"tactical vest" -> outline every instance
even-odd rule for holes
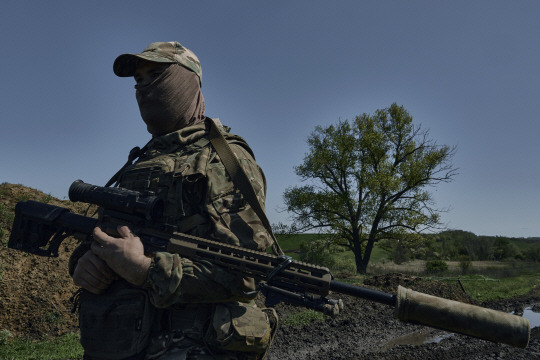
[[[165,205],[163,217],[160,221],[168,225],[176,227],[175,231],[184,232],[189,232],[193,227],[204,223],[204,219],[199,216],[194,224],[182,224],[183,220],[195,219],[191,217],[204,212],[201,207],[204,194],[200,193],[203,189],[196,185],[198,181],[205,177],[208,159],[210,152],[209,141],[204,137],[194,143],[171,152],[165,152],[151,149],[136,163],[124,169],[119,179],[119,186],[128,189],[142,192],[150,190],[163,200]]]
[[[172,144],[168,147],[150,147],[138,161],[122,170],[118,180],[118,186],[137,191],[151,191],[164,200],[165,206],[163,216],[160,222],[169,226],[176,231],[204,237],[212,231],[212,225],[206,213],[206,179],[209,172],[218,178],[228,178],[228,175],[219,162],[215,162],[216,153],[209,141],[207,134],[190,144]],[[252,155],[252,151],[247,144],[241,137],[222,131],[224,136],[230,144],[240,145]]]
[[[217,188],[221,186],[218,179],[227,179],[228,185],[222,180],[224,186],[230,186],[230,178],[220,161],[215,161],[216,152],[210,143],[207,132],[201,138],[189,144],[172,144],[168,147],[150,145],[148,149],[135,164],[127,166],[119,175],[118,186],[137,191],[151,191],[164,200],[165,206],[161,222],[177,231],[203,237],[207,237],[213,231],[213,225],[206,212],[206,202],[214,200],[207,193],[207,176],[216,178]],[[250,304],[235,305],[231,303],[225,305],[203,304],[174,305],[165,312],[171,330],[178,329],[185,335],[192,339],[199,339],[210,342],[210,338],[220,338],[213,346],[228,351],[247,351],[253,353],[255,358],[269,346],[271,330],[274,331],[277,324],[277,316],[272,309],[267,309],[263,312]],[[229,144],[240,145],[254,158],[252,151],[241,137],[228,133],[227,128],[223,128],[222,133]],[[235,319],[229,333],[220,335],[214,327],[208,328],[209,321],[216,324],[221,321],[232,321],[232,315]],[[227,309],[231,307],[235,309],[245,309],[240,313],[245,315],[233,314],[228,317],[220,316],[218,320],[213,313],[219,309]],[[242,196],[238,195],[222,201],[243,201]],[[227,208],[233,204],[221,204]],[[216,325],[217,330],[222,327]]]

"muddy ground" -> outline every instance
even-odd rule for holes
[[[409,360],[440,359],[465,359],[469,360],[492,359],[502,359],[523,360],[540,359],[540,328],[532,328],[529,346],[525,349],[515,348],[507,345],[499,344],[462,335],[451,334],[424,326],[402,323],[393,318],[392,309],[388,306],[346,296],[337,296],[333,296],[342,298],[346,307],[343,313],[335,318],[328,317],[322,322],[314,322],[308,325],[296,327],[281,327],[276,336],[274,345],[270,353],[269,360],[316,360],[405,359]],[[470,303],[475,303],[455,285],[397,274],[374,277],[363,285],[376,288],[389,293],[395,293],[398,284],[424,293]],[[533,306],[540,307],[540,291],[516,299],[496,302],[480,305],[507,312],[521,313],[525,307]],[[278,305],[278,310],[283,317],[299,309]]]
[[[272,360],[391,359],[540,359],[540,328],[533,328],[528,349],[519,349],[459,335],[447,336],[444,332],[421,326],[401,323],[393,318],[392,309],[387,306],[333,293],[333,297],[341,297],[345,304],[345,310],[335,318],[326,317],[324,321],[296,327],[281,324],[268,358]],[[67,272],[67,259],[76,244],[72,239],[60,248],[60,258],[46,258],[30,255],[0,246],[0,331],[19,337],[33,339],[44,339],[78,331],[76,317],[71,312],[70,296],[77,290]],[[368,279],[363,286],[375,288],[390,293],[395,293],[398,284],[425,293],[470,303],[470,298],[456,285],[397,274],[391,274]],[[67,207],[78,213],[84,212],[84,207],[52,199],[45,194],[19,185],[1,184],[0,189],[0,233],[3,244],[7,241],[11,227],[8,211],[12,211],[17,201],[31,199],[46,201],[52,204]],[[530,305],[540,309],[540,289],[520,298],[481,305],[508,312],[521,311]],[[281,319],[303,310],[296,307],[281,304],[276,307]],[[434,338],[441,335],[445,338],[438,342],[423,343],[423,339]]]

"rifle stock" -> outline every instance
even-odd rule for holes
[[[530,326],[528,320],[518,316],[432,296],[399,287],[398,296],[334,280],[328,268],[297,261],[290,258],[235,246],[176,232],[174,228],[155,225],[163,209],[162,201],[151,193],[140,193],[119,188],[107,188],[86,184],[79,180],[70,187],[69,196],[72,201],[81,201],[102,206],[101,220],[71,213],[68,209],[30,200],[17,203],[15,210],[15,217],[8,247],[43,256],[57,256],[61,240],[70,235],[84,241],[92,241],[92,232],[95,226],[116,228],[118,224],[129,225],[134,234],[139,236],[147,253],[166,251],[194,260],[205,260],[256,279],[260,284],[258,289],[266,295],[267,305],[274,305],[282,301],[311,308],[335,316],[344,307],[342,301],[326,298],[331,291],[362,298],[395,307],[395,317],[403,321],[416,323],[523,348],[527,346],[530,335]],[[256,292],[247,295],[256,296]]]

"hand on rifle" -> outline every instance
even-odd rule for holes
[[[95,240],[92,244],[91,251],[103,261],[119,276],[131,283],[137,286],[142,286],[146,280],[147,274],[152,260],[144,254],[144,248],[140,239],[132,233],[127,226],[119,226],[117,229],[119,237],[113,237],[107,234],[98,227],[95,228],[93,235]]]
[[[89,249],[79,260],[73,274],[73,280],[75,284],[95,294],[103,293],[117,277],[113,270],[100,258]]]

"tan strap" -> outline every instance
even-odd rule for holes
[[[133,161],[141,157],[146,151],[151,140],[142,148],[142,149],[137,146],[132,149],[129,154],[127,162],[124,165],[121,169],[116,172],[106,184],[105,187],[108,187],[115,183],[117,183],[120,176],[126,167],[132,165]]]
[[[221,159],[234,184],[239,188],[246,200],[255,212],[263,224],[265,228],[270,235],[273,241],[272,248],[276,255],[280,255],[284,254],[277,241],[273,233],[269,222],[258,200],[254,189],[244,170],[240,164],[238,159],[235,155],[213,119],[209,118],[208,117],[210,125],[210,141]]]

